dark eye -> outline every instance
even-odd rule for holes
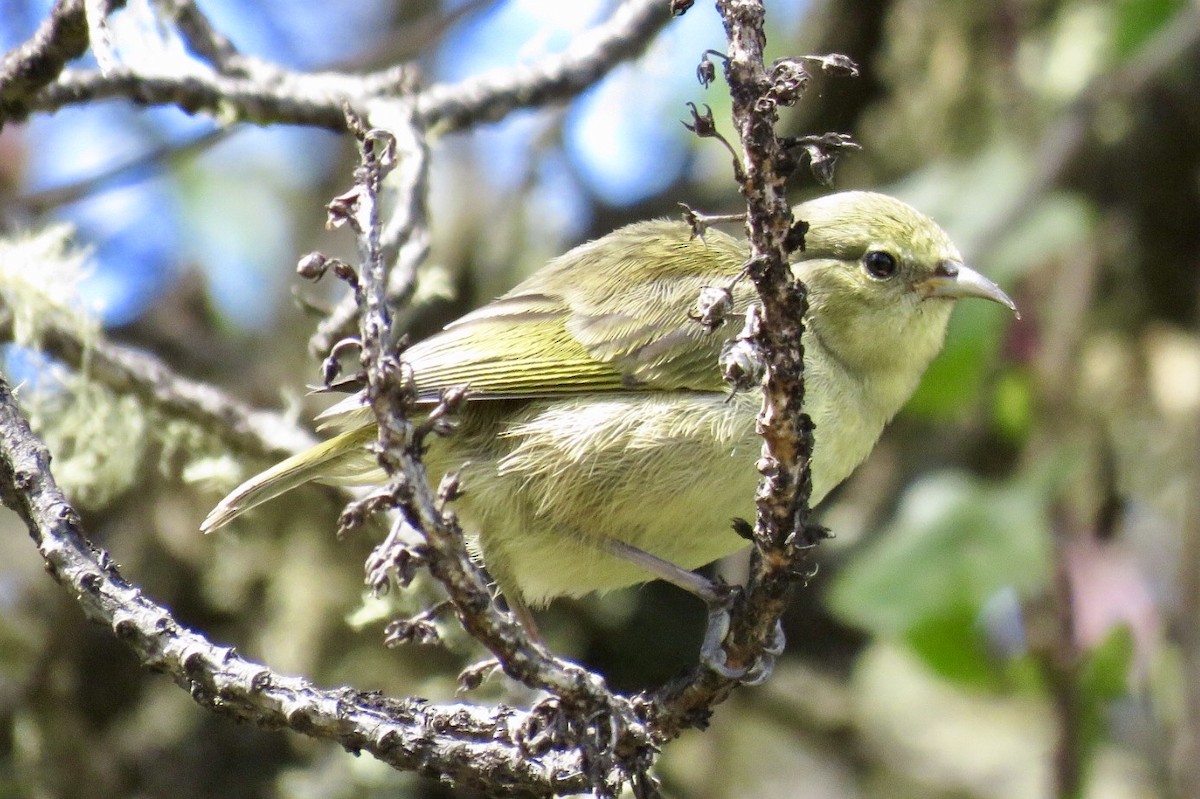
[[[879,279],[891,278],[897,270],[897,263],[895,257],[885,251],[869,251],[864,257],[863,262],[865,270],[873,277]]]

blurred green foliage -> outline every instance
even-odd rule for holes
[[[844,620],[877,636],[906,639],[938,673],[954,678],[977,682],[989,676],[986,648],[978,622],[983,605],[1000,589],[1011,588],[1028,597],[1043,588],[1052,567],[1049,523],[1045,513],[1049,482],[1044,475],[999,486],[955,472],[926,476],[906,491],[892,520],[839,574],[827,596],[832,611]]]
[[[1169,796],[1184,708],[1188,618],[1177,575],[1197,484],[1200,353],[1196,314],[1200,213],[1200,50],[1194,4],[1181,0],[1039,0],[965,4],[956,0],[833,0],[814,7],[802,26],[769,29],[772,54],[844,51],[864,67],[857,82],[820,77],[780,129],[797,133],[850,131],[865,148],[842,162],[835,187],[890,190],[942,221],[972,264],[1004,284],[1021,307],[1021,322],[979,302],[957,310],[946,348],[873,456],[821,512],[839,537],[813,555],[822,568],[784,619],[790,645],[774,681],[719,707],[711,729],[667,746],[662,767],[670,796],[798,798],[1050,797],[1060,737],[1079,747],[1086,796]],[[10,516],[0,553],[0,796],[450,796],[453,790],[294,735],[241,728],[194,705],[182,690],[142,671],[106,630],[93,629],[43,569]],[[453,698],[456,668],[481,654],[462,638],[451,648],[383,648],[384,621],[425,591],[364,605],[361,575],[371,536],[336,542],[332,530],[341,499],[314,487],[261,510],[236,531],[203,540],[195,527],[221,490],[182,485],[170,470],[145,469],[86,514],[86,526],[134,580],[196,628],[282,670],[394,694]],[[636,219],[675,214],[680,201],[714,213],[739,207],[726,152],[710,140],[691,140],[688,168],[658,195],[618,208],[584,192],[585,210],[564,227],[556,196],[540,178],[562,159],[561,110],[542,113],[522,178],[499,187],[488,180],[489,154],[453,136],[436,142],[431,202],[434,246],[413,335],[435,329],[575,242]],[[278,407],[317,378],[304,346],[313,324],[292,296],[325,303],[326,286],[295,288],[279,264],[278,295],[253,298],[278,312],[275,330],[231,331],[212,310],[203,281],[183,283],[142,321],[112,333],[262,406]],[[547,637],[567,654],[629,686],[649,685],[692,664],[704,612],[669,586],[656,585],[613,597],[557,604],[542,617]],[[302,192],[291,186],[270,201],[287,219],[239,219],[238,232],[275,238],[295,228],[297,254],[315,249],[350,258],[350,240],[322,231],[323,205],[342,184]],[[1062,553],[1080,540],[1116,552],[1121,579],[1091,560],[1065,569]],[[194,213],[232,196],[203,190],[195,163],[174,172]],[[1121,609],[1098,636],[1067,629],[1092,603]],[[682,92],[677,101],[708,102],[722,121],[728,104],[719,85]],[[499,678],[470,700],[530,700]],[[664,56],[689,75],[707,40]],[[1133,694],[1137,713],[1117,724],[1113,700]],[[166,442],[148,437],[146,459],[157,463]],[[417,4],[398,3],[396,36]],[[819,191],[800,177],[796,198]],[[997,647],[997,624],[1011,635]]]

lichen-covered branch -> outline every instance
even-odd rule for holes
[[[457,130],[483,122],[496,121],[517,108],[537,107],[569,99],[596,82],[620,62],[636,57],[671,18],[667,4],[661,0],[625,0],[608,21],[578,37],[565,52],[547,57],[527,66],[497,70],[454,84],[432,86],[418,94],[414,102],[418,117],[427,128]]]
[[[811,448],[811,431],[803,413],[803,319],[807,309],[806,290],[791,274],[788,256],[792,247],[792,216],[785,189],[791,170],[784,165],[784,150],[773,128],[778,119],[776,106],[769,94],[771,83],[763,62],[763,5],[757,0],[722,0],[719,4],[730,45],[725,71],[733,102],[732,113],[744,153],[742,191],[747,203],[746,228],[752,252],[746,270],[758,289],[763,308],[759,342],[767,359],[764,406],[759,421],[770,463],[763,465],[764,483],[759,496],[758,538],[760,545],[779,547],[797,534],[804,535],[809,490],[805,480]]]
[[[0,63],[0,128],[8,118],[22,118],[29,110],[31,98],[42,88],[56,79],[66,63],[82,55],[88,47],[88,30],[83,0],[57,0],[47,17],[28,41],[5,55]]]
[[[205,113],[228,120],[232,114],[238,122],[294,124],[340,131],[344,129],[339,106],[344,98],[362,98],[370,92],[402,91],[406,83],[399,74],[392,86],[380,85],[382,81],[366,81],[364,77],[332,73],[296,73],[279,70],[273,83],[254,78],[201,72],[185,76],[155,76],[119,67],[105,74],[92,70],[66,70],[55,82],[39,92],[22,114],[14,114],[11,118],[19,121],[31,111],[53,112],[65,107],[112,99],[127,99],[143,105],[173,105],[189,113]]]
[[[354,189],[340,196],[331,209],[331,219],[348,224],[358,233],[360,265],[356,293],[362,305],[361,341],[368,400],[376,416],[379,434],[377,456],[390,481],[383,495],[427,544],[429,570],[444,586],[464,627],[493,653],[506,674],[528,685],[551,692],[551,700],[531,711],[535,718],[553,717],[549,723],[538,723],[522,732],[526,745],[578,750],[585,764],[590,788],[604,795],[615,795],[626,778],[643,782],[654,753],[648,730],[634,714],[630,700],[609,691],[600,676],[553,656],[540,642],[532,641],[514,617],[495,603],[485,575],[468,553],[464,535],[447,503],[455,494],[452,477],[436,492],[431,486],[419,456],[423,438],[433,430],[409,419],[414,394],[409,376],[392,344],[388,283],[392,260],[386,257],[382,241],[385,224],[378,203],[384,175],[396,168],[408,171],[396,188],[409,194],[394,225],[401,256],[423,257],[425,236],[423,207],[425,136],[415,116],[406,124],[394,124],[391,131],[354,129],[364,151]],[[444,411],[452,413],[455,401],[448,396],[443,401]],[[405,247],[409,239],[418,242],[416,247]]]
[[[807,302],[805,287],[792,276],[787,255],[799,242],[786,196],[785,185],[790,173],[783,145],[775,132],[779,91],[763,63],[764,5],[757,0],[718,0],[730,47],[725,60],[725,74],[731,95],[733,120],[741,143],[742,155],[738,177],[747,205],[746,227],[752,251],[746,272],[756,285],[762,306],[762,317],[755,340],[766,363],[763,406],[758,419],[765,449],[758,465],[763,477],[758,493],[751,572],[745,593],[733,611],[729,633],[723,645],[729,666],[747,668],[761,657],[776,628],[794,583],[805,575],[805,552],[821,538],[824,532],[809,523],[808,499],[811,489],[809,462],[812,450],[812,424],[803,410],[804,387],[802,334]],[[702,666],[688,679],[667,686],[653,695],[652,715],[657,730],[667,735],[704,721],[715,704],[725,699],[735,683]]]
[[[387,306],[393,310],[410,300],[416,286],[418,269],[428,255],[429,234],[423,197],[427,194],[428,164],[427,146],[423,135],[415,138],[410,136],[407,146],[401,146],[401,155],[406,159],[397,170],[383,177],[380,189],[380,201],[389,209],[384,212],[387,221],[379,232],[380,257],[389,264],[388,275]],[[350,335],[358,326],[360,309],[356,296],[348,294],[322,319],[309,341],[308,351],[315,357],[324,358],[338,341]],[[409,102],[380,100],[370,114],[370,125],[403,132],[412,131],[417,123]]]
[[[322,690],[303,678],[279,674],[179,624],[169,611],[125,580],[107,554],[87,540],[77,515],[56,484],[50,468],[50,454],[28,427],[6,382],[0,379],[0,497],[25,523],[52,576],[71,591],[89,618],[110,628],[149,668],[167,674],[201,705],[232,718],[269,729],[288,728],[313,737],[336,741],[352,752],[364,751],[397,768],[451,780],[464,788],[488,791],[490,795],[577,793],[591,785],[580,752],[550,747],[531,757],[521,732],[532,726],[531,713],[500,706],[487,708],[458,704],[431,704],[418,699],[395,700],[347,688]]]
[[[45,352],[77,370],[85,370],[89,378],[119,393],[131,394],[167,416],[192,422],[236,450],[254,457],[271,458],[285,457],[312,446],[316,442],[311,433],[275,412],[259,410],[235,399],[212,385],[182,377],[158,358],[148,353],[112,343],[98,337],[85,343],[74,331],[58,325],[42,324],[38,344]],[[0,340],[11,340],[13,334],[11,312],[0,303]]]
[[[184,25],[185,40],[223,71],[198,70],[188,75],[149,75],[118,67],[103,71],[69,69],[44,88],[8,110],[0,104],[0,119],[22,120],[33,111],[51,112],[67,106],[119,97],[150,105],[174,105],[190,113],[202,112],[228,120],[265,124],[272,123],[300,124],[344,132],[343,102],[364,109],[372,98],[407,96],[412,90],[407,72],[400,66],[366,76],[343,73],[298,73],[233,53],[184,2],[179,4],[176,23]],[[496,121],[515,109],[542,106],[574,97],[621,62],[639,54],[671,17],[663,0],[625,0],[606,23],[579,37],[567,51],[549,56],[527,66],[498,70],[454,84],[436,84],[417,94],[412,104],[423,127],[444,131],[461,129],[486,121]]]

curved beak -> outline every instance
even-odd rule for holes
[[[978,272],[956,261],[947,260],[940,263],[936,268],[932,276],[916,283],[915,288],[925,298],[938,297],[952,299],[959,299],[971,297],[986,299],[1003,305],[1013,312],[1019,320],[1020,315],[1012,299],[996,284]]]

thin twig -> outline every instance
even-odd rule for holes
[[[548,713],[554,717],[550,729],[562,728],[546,744],[555,748],[577,748],[585,760],[590,787],[609,796],[625,778],[643,777],[654,752],[648,731],[634,715],[630,701],[608,690],[602,678],[576,665],[556,658],[540,643],[531,640],[513,616],[496,605],[483,572],[469,555],[462,530],[443,504],[452,491],[434,492],[419,457],[421,438],[407,415],[412,394],[404,368],[391,347],[391,313],[388,296],[390,259],[386,258],[382,241],[384,228],[378,201],[384,176],[397,163],[411,175],[398,183],[410,193],[398,217],[389,222],[408,257],[423,257],[425,229],[423,183],[425,151],[424,133],[414,116],[407,125],[394,121],[390,132],[376,130],[360,132],[364,159],[357,173],[356,189],[342,197],[353,197],[345,218],[359,231],[362,357],[367,380],[367,397],[376,416],[379,434],[377,458],[389,478],[388,492],[410,526],[422,534],[428,546],[427,560],[432,574],[444,585],[464,628],[495,655],[508,675],[526,684],[552,693],[552,704],[535,708],[534,715]],[[529,733],[527,744],[545,735],[539,727]]]
[[[117,392],[131,394],[170,417],[190,421],[238,451],[254,457],[271,458],[285,457],[308,448],[316,442],[312,434],[275,412],[257,410],[231,397],[209,384],[191,380],[176,373],[166,364],[149,353],[117,345],[99,338],[84,343],[70,330],[54,326],[44,326],[40,342],[43,350],[75,369],[86,369],[89,378]],[[11,340],[12,331],[11,311],[0,305],[0,340]]]
[[[345,130],[339,107],[344,97],[362,97],[363,89],[359,76],[324,73],[303,74],[280,71],[280,79],[274,84],[250,78],[199,72],[193,75],[155,76],[120,67],[107,74],[92,70],[65,70],[56,81],[39,92],[20,113],[13,113],[8,117],[19,121],[31,111],[52,113],[64,107],[110,99],[130,99],[145,105],[174,105],[190,113],[204,112],[214,116],[236,115],[237,119],[261,124],[276,123],[296,124],[338,131]]]
[[[26,102],[4,110],[8,119],[20,120],[33,111],[52,112],[66,106],[114,98],[132,99],[146,105],[175,105],[191,113],[202,112],[250,122],[299,124],[345,132],[342,102],[366,108],[372,98],[401,96],[410,90],[403,70],[395,67],[369,76],[331,72],[299,73],[256,61],[242,60],[238,67],[256,63],[254,71],[246,76],[203,72],[185,76],[169,75],[152,76],[114,66],[107,73],[91,70],[68,70]],[[494,121],[517,109],[543,106],[576,96],[621,62],[637,56],[670,19],[662,0],[626,0],[606,23],[581,36],[566,52],[550,55],[531,65],[493,71],[458,83],[433,85],[419,94],[414,103],[419,121],[427,128],[436,126],[442,131],[462,129],[484,121]]]
[[[428,157],[425,143],[414,141],[411,136],[404,139],[410,144],[402,146],[401,156],[409,160],[417,171],[407,168],[408,163],[384,176],[381,188],[381,200],[392,209],[385,216],[387,220],[380,232],[380,256],[388,266],[387,306],[394,311],[409,301],[416,287],[418,269],[428,256],[429,234],[424,202],[419,200],[427,193]],[[318,325],[308,344],[310,354],[321,359],[327,356],[336,344],[352,334],[358,326],[360,309],[356,296],[347,293]],[[371,120],[373,125],[407,131],[415,125],[409,104],[383,103]],[[398,114],[402,120],[394,126],[391,121]]]
[[[430,6],[425,14],[416,19],[406,20],[402,29],[393,32],[386,41],[380,42],[373,48],[357,50],[338,60],[331,66],[338,69],[355,70],[367,65],[402,62],[416,58],[440,44],[448,32],[466,18],[487,13],[492,9],[503,4],[506,0],[465,0],[459,4]]]
[[[767,365],[759,427],[765,441],[759,468],[764,477],[758,493],[751,570],[745,593],[732,612],[729,634],[722,645],[729,665],[748,669],[763,655],[781,617],[794,582],[803,577],[806,552],[824,535],[820,528],[809,524],[808,498],[811,490],[809,463],[812,450],[812,424],[803,410],[803,319],[808,305],[804,286],[792,278],[788,258],[793,217],[784,190],[786,176],[781,143],[775,133],[776,109],[766,96],[771,85],[762,59],[764,6],[756,0],[718,0],[730,47],[725,63],[726,79],[731,91],[733,119],[741,141],[743,168],[741,187],[747,202],[746,226],[752,250],[746,271],[755,283],[764,312],[756,340]],[[703,665],[687,679],[665,687],[652,696],[655,727],[662,734],[675,734],[684,727],[701,723],[736,684]]]
[[[240,71],[243,58],[231,41],[212,25],[208,19],[192,0],[156,0],[156,4],[167,16],[167,21],[173,23],[191,52],[198,57],[212,65],[218,72],[231,73]]]

